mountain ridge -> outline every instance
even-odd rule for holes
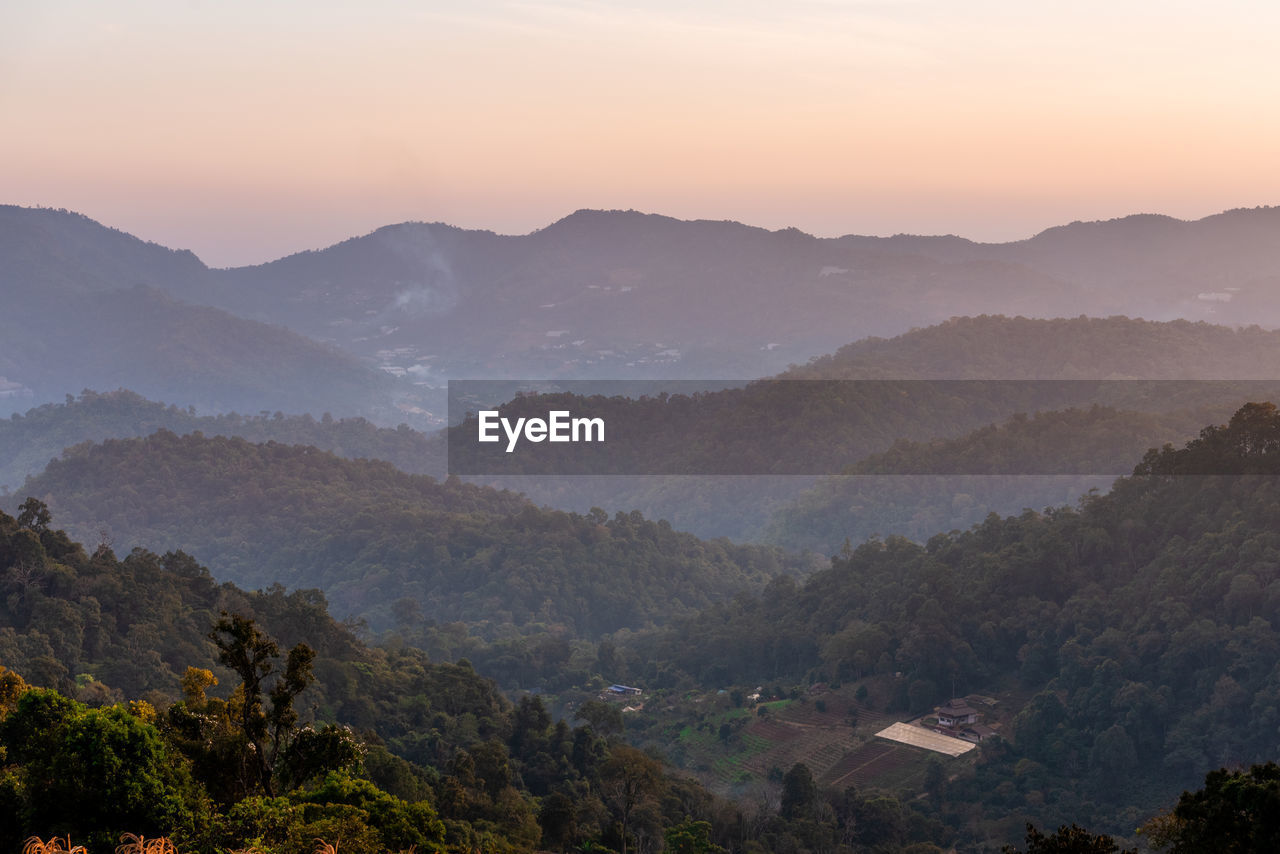
[[[27,394],[34,405],[88,388],[133,387],[153,397],[250,409],[248,401],[217,393],[189,401],[169,388],[146,387],[133,363],[119,378],[87,376],[86,364],[108,367],[101,345],[122,346],[124,319],[76,304],[90,296],[121,293],[140,285],[192,307],[206,307],[275,328],[256,328],[251,335],[289,349],[283,330],[323,343],[378,378],[377,402],[363,400],[348,409],[322,399],[315,406],[394,421],[439,418],[438,388],[449,378],[752,378],[771,375],[862,338],[894,335],[961,315],[1124,316],[1280,326],[1280,208],[1237,209],[1190,222],[1153,214],[1058,226],[1021,241],[988,245],[953,236],[815,237],[793,228],[772,230],[725,220],[687,220],[636,211],[579,210],[527,235],[504,235],[440,223],[406,222],[256,266],[211,269],[191,253],[150,244],[71,212],[11,207],[0,210],[0,253],[10,262],[0,276],[12,313],[0,326],[11,342],[0,355],[7,397]],[[158,302],[132,308],[145,327],[163,316],[179,325],[198,325],[194,309],[182,318]],[[58,324],[68,313],[86,319],[81,334],[100,346],[86,355]],[[36,383],[41,357],[65,353],[74,358]],[[320,388],[331,385],[335,364],[309,377]]]

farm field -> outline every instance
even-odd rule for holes
[[[972,759],[944,757],[930,751],[876,737],[876,733],[907,717],[876,710],[879,691],[862,700],[854,699],[854,685],[839,689],[705,714],[699,724],[685,725],[673,734],[672,758],[707,784],[723,792],[742,792],[749,788],[778,783],[782,775],[796,763],[806,764],[821,787],[841,789],[848,787],[893,790],[919,786],[931,755],[950,763],[965,763]]]

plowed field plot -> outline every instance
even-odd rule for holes
[[[820,778],[822,785],[839,789],[852,785],[862,787],[874,782],[877,777],[892,771],[912,758],[898,745],[881,741],[867,743],[857,750],[846,755]]]
[[[877,774],[901,772],[911,768],[921,755],[903,747],[896,755],[894,746],[869,737],[895,722],[895,718],[840,695],[828,693],[819,697],[769,703],[763,717],[759,707],[727,714],[698,730],[688,727],[680,733],[687,768],[695,768],[720,787],[730,788],[788,771],[796,763],[805,763],[815,778],[826,785],[875,784]],[[714,734],[719,724],[729,722],[749,714],[747,721],[737,720],[735,727],[746,724],[729,738],[721,740]]]
[[[822,727],[791,722],[775,721],[752,729],[751,735],[763,735],[767,731],[771,747],[742,762],[745,768],[762,777],[767,775],[770,768],[778,768],[785,772],[798,762],[804,762],[815,776],[819,777],[829,768],[841,759],[852,747],[852,736],[848,727]]]

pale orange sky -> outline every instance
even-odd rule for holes
[[[149,240],[196,251],[210,265],[253,264],[411,218],[523,234],[581,208],[633,208],[684,218],[733,219],[770,228],[794,226],[815,234],[953,233],[979,240],[1014,240],[1059,223],[1152,211],[1192,219],[1233,207],[1280,203],[1280,43],[1280,5],[1260,2],[1191,3],[1011,2],[664,2],[324,2],[11,0],[0,8],[0,202],[70,208]]]

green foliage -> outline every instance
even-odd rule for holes
[[[709,822],[687,820],[667,829],[664,836],[665,849],[673,854],[725,854],[725,850],[711,841],[711,826]]]
[[[408,803],[382,791],[368,781],[357,779],[343,773],[330,772],[316,788],[296,793],[290,799],[304,807],[303,814],[311,821],[317,821],[327,815],[343,813],[338,807],[345,806],[357,809],[364,824],[377,832],[382,850],[403,850],[413,846],[429,850],[443,841],[444,827],[431,806],[427,802]]]
[[[777,581],[762,595],[715,606],[697,617],[634,639],[619,655],[646,664],[620,676],[659,689],[677,674],[713,687],[788,679],[874,677],[893,679],[901,708],[926,708],[950,696],[1004,683],[1032,698],[1014,717],[1004,745],[983,745],[981,763],[949,783],[939,809],[953,821],[975,828],[1015,811],[1052,824],[1082,815],[1111,833],[1133,828],[1135,810],[1154,810],[1224,755],[1262,763],[1274,755],[1274,727],[1280,723],[1280,569],[1280,482],[1266,474],[1177,476],[1169,472],[1188,457],[1171,448],[1150,455],[1136,476],[1119,480],[1110,494],[1089,496],[1077,506],[989,519],[966,531],[936,536],[923,546],[901,538],[873,539],[834,558],[830,569],[813,574],[802,586]],[[1205,432],[1212,440],[1190,446],[1220,473],[1248,460],[1269,460],[1269,444],[1248,434],[1271,429],[1266,407],[1249,407],[1229,426]]]
[[[1104,834],[1093,834],[1075,824],[1060,827],[1050,835],[1046,836],[1032,825],[1028,824],[1026,830],[1026,845],[1025,854],[1136,854],[1136,849],[1122,849],[1111,837]],[[1001,849],[1006,854],[1022,854],[1020,849],[1006,845]]]
[[[790,820],[812,817],[817,804],[817,787],[809,768],[802,763],[797,763],[783,776],[780,810],[782,818]]]
[[[1011,718],[1010,741],[983,743],[973,763],[924,775],[929,798],[808,792],[797,769],[781,815],[762,815],[748,831],[765,850],[901,849],[955,838],[1009,840],[1009,816],[1031,816],[1047,827],[1084,815],[1108,830],[1135,825],[1139,810],[1164,801],[1223,755],[1264,762],[1279,724],[1280,484],[1266,474],[1176,476],[1185,458],[1171,448],[1149,455],[1136,475],[1078,506],[987,521],[919,545],[896,537],[852,546],[804,583],[778,575],[757,595],[740,595],[660,629],[620,636],[600,648],[550,632],[496,642],[487,652],[516,672],[536,657],[552,668],[609,666],[609,679],[645,684],[647,695],[666,686],[789,685],[843,678],[896,687],[904,709],[1001,682],[1030,701]],[[725,848],[746,848],[744,823],[717,814],[713,800],[666,776],[654,758],[603,738],[607,722],[573,731],[530,696],[514,708],[467,661],[444,665],[403,644],[372,650],[329,616],[323,595],[277,587],[253,595],[215,582],[190,556],[136,551],[121,561],[105,546],[90,554],[51,526],[34,501],[19,519],[0,514],[0,658],[34,684],[52,685],[102,710],[53,694],[4,714],[0,804],[23,820],[60,768],[88,774],[38,735],[50,731],[81,755],[135,756],[144,782],[118,796],[175,814],[177,830],[207,847],[262,839],[282,851],[312,833],[373,851],[406,827],[420,829],[431,845],[509,850],[600,844],[627,851],[651,846],[685,820],[711,822],[710,842]],[[681,546],[679,538],[640,518],[549,514],[482,490],[413,480],[402,487],[464,504],[509,500],[518,511],[461,521],[442,545],[487,553],[486,536],[528,535],[524,543],[612,542],[624,560],[650,559],[654,543]],[[1204,433],[1195,453],[1215,467],[1271,458],[1266,434],[1275,412],[1254,406],[1226,426]],[[1246,785],[1224,780],[1213,796],[1234,806],[1191,813],[1190,822],[1256,809],[1250,828],[1268,828],[1272,781],[1265,773]],[[227,458],[251,466],[301,452],[229,442]],[[355,741],[326,723],[347,724],[371,745],[376,782],[360,778]],[[245,756],[269,755],[289,796],[273,798]],[[426,825],[404,817],[422,802],[435,818]],[[144,697],[158,712],[153,727],[147,705],[118,706],[125,696]],[[265,667],[289,646],[299,651],[275,671]],[[337,475],[347,464],[325,457],[321,469]],[[417,617],[401,608],[402,641]],[[356,517],[360,527],[383,531],[376,517]],[[298,724],[314,720],[311,734],[287,737]]]
[[[1226,425],[1205,427],[1198,437],[1179,450],[1167,445],[1161,450],[1151,450],[1135,470],[1135,475],[1273,475],[1280,472],[1280,414],[1273,403],[1247,403],[1237,411]]]
[[[282,750],[290,746],[298,714],[293,707],[295,698],[313,681],[312,667],[316,652],[303,643],[289,650],[284,671],[267,693],[262,680],[272,672],[279,650],[277,644],[258,628],[253,621],[240,615],[223,613],[209,635],[218,648],[218,661],[237,674],[241,680],[229,708],[231,716],[243,737],[244,765],[255,767],[257,779],[256,784],[269,798],[275,794],[273,779]],[[269,694],[270,708],[264,708],[263,693]],[[311,751],[313,760],[319,758],[318,751]],[[304,758],[296,770],[301,771],[305,766]]]
[[[32,689],[23,694],[14,710],[0,724],[0,742],[10,765],[7,804],[4,826],[12,828],[48,828],[85,840],[92,848],[109,851],[121,832],[140,832],[150,836],[167,835],[189,838],[208,818],[208,809],[184,762],[164,743],[158,730],[118,706],[93,710],[48,690]]]
[[[360,766],[365,754],[364,747],[349,729],[331,724],[326,724],[317,729],[307,725],[293,735],[281,756],[278,772],[286,789],[293,789],[327,772],[351,770]]]
[[[606,738],[611,738],[621,735],[624,727],[624,721],[621,709],[617,704],[602,700],[594,699],[586,702],[575,712],[575,719],[584,721],[598,734]]]
[[[244,593],[230,585],[217,586],[187,555],[135,552],[121,562],[106,548],[90,556],[55,529],[37,533],[0,513],[0,560],[11,583],[19,558],[31,572],[0,604],[0,654],[37,682],[48,679],[84,696],[119,695],[119,685],[145,685],[147,700],[95,710],[52,691],[31,691],[13,670],[0,671],[0,826],[16,835],[74,801],[88,804],[64,824],[43,825],[39,829],[91,833],[103,841],[118,831],[174,835],[182,850],[203,852],[255,845],[268,854],[314,848],[315,837],[337,842],[340,851],[381,852],[416,843],[420,850],[534,851],[544,836],[559,849],[620,838],[624,814],[627,839],[650,844],[684,816],[710,821],[712,797],[688,781],[669,781],[656,761],[642,754],[632,763],[588,727],[573,730],[528,696],[515,708],[467,662],[436,664],[414,648],[369,649],[327,614],[324,599],[313,591]],[[97,803],[49,770],[88,780],[87,762],[114,768],[113,786],[96,782]],[[290,794],[271,798],[257,757],[274,755],[272,785]],[[635,770],[632,806],[627,807],[628,768]],[[309,670],[316,680],[303,692]],[[677,791],[669,805],[660,796]]]
[[[163,429],[180,435],[199,432],[207,436],[238,436],[250,441],[313,446],[345,458],[384,459],[406,473],[439,474],[444,472],[444,443],[405,426],[395,429],[378,427],[361,417],[335,419],[327,414],[317,419],[309,415],[223,413],[197,416],[194,407],[181,408],[149,400],[138,394],[124,389],[102,393],[87,390],[63,403],[49,403],[0,421],[0,491],[18,488],[28,476],[37,474],[66,448],[107,439],[141,437]]]
[[[465,621],[474,632],[490,637],[565,626],[573,636],[593,637],[625,627],[661,623],[744,590],[757,589],[777,574],[800,571],[803,564],[772,549],[702,541],[631,512],[604,519],[539,509],[511,493],[402,473],[383,462],[343,460],[311,448],[160,432],[143,439],[114,440],[73,450],[28,484],[32,494],[47,495],[61,521],[75,521],[88,537],[105,524],[118,540],[192,550],[222,577],[247,586],[321,587],[339,612],[363,617],[377,629],[394,627],[407,640],[429,648],[444,629],[423,624]],[[566,648],[547,645],[536,657],[516,652],[490,669],[507,684],[530,684],[542,673],[562,670]]]
[[[1014,416],[1002,423],[986,426],[959,437],[925,442],[900,440],[888,450],[866,458],[833,477],[825,478],[775,511],[762,540],[793,549],[811,549],[833,555],[846,539],[857,542],[876,534],[897,534],[923,542],[935,533],[969,528],[991,513],[1016,513],[1027,507],[1044,507],[1072,503],[1091,489],[1106,489],[1116,476],[1129,470],[1148,448],[1191,437],[1206,420],[1230,412],[1229,406],[1193,406],[1176,411],[1146,412],[1122,411],[1096,404],[1092,407]],[[1160,406],[1174,405],[1162,398]]]
[[[600,770],[600,787],[605,802],[610,808],[617,823],[622,853],[626,854],[633,834],[639,819],[647,816],[660,797],[665,787],[660,765],[641,751],[625,745],[614,745]]]
[[[1168,821],[1155,821],[1144,827],[1153,844],[1160,849],[1167,847],[1174,854],[1207,854],[1214,852],[1247,852],[1280,850],[1280,768],[1274,761],[1244,769],[1218,769],[1207,774],[1202,789],[1182,794]]]

